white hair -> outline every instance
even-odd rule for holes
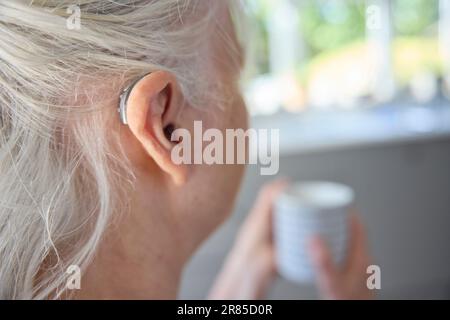
[[[204,77],[203,62],[198,49],[204,47],[205,34],[213,29],[216,4],[223,0],[72,0],[0,0],[0,299],[41,299],[66,297],[67,268],[71,265],[79,265],[83,271],[91,260],[106,228],[114,215],[127,210],[127,194],[133,188],[134,177],[126,157],[118,141],[120,125],[116,111],[120,90],[137,77],[153,70],[167,70],[175,74],[187,99],[194,105],[204,98],[205,86],[212,82]],[[66,27],[69,5],[78,4],[81,11],[81,30],[71,30]]]

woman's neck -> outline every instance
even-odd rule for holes
[[[82,276],[81,283],[81,289],[75,293],[75,298],[88,299],[176,299],[184,264],[192,253],[186,241],[181,240],[179,231],[169,208],[162,208],[160,204],[164,203],[161,198],[157,201],[144,201],[134,207],[131,213],[127,214],[118,221],[112,224],[104,238],[93,261]]]

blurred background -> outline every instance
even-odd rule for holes
[[[381,289],[378,293],[379,298],[450,298],[450,0],[245,0],[245,9],[249,19],[246,31],[249,59],[242,84],[254,128],[280,128],[280,176],[287,176],[294,180],[316,179],[337,181],[351,185],[356,191],[357,205],[367,226],[374,262],[381,267]],[[203,245],[189,264],[184,276],[180,298],[204,298],[233,242],[234,236],[252,204],[260,185],[274,177],[260,176],[258,166],[249,166],[235,213],[227,223]],[[298,286],[278,278],[269,297],[291,299],[318,298],[314,287]]]

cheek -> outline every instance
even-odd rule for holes
[[[233,115],[231,117],[231,122],[228,128],[236,129],[240,129],[247,130],[249,126],[249,117],[243,98],[239,95],[238,95],[232,108]],[[245,170],[246,165],[240,164],[235,164],[233,165],[226,165],[225,173],[226,179],[230,184],[230,197],[235,197],[241,183]],[[237,150],[234,150],[235,154],[236,154]]]
[[[249,126],[249,115],[245,104],[242,98],[239,100],[241,101],[239,107],[240,116],[240,120],[242,128],[246,130]]]
[[[215,216],[221,220],[227,217],[232,211],[234,204],[246,167],[244,164],[225,164],[221,165],[214,165],[210,166],[205,170],[208,172],[207,177],[209,183],[207,183],[209,192],[214,193],[218,192],[218,194],[210,194],[210,199],[218,199],[214,202],[218,206],[215,211],[219,214]],[[222,127],[223,139],[224,144],[226,145],[226,138],[225,129],[242,129],[247,130],[248,126],[248,114],[243,99],[239,96],[234,102],[226,111],[227,114],[222,114],[222,120],[219,126]],[[226,148],[224,145],[223,156],[226,159]],[[210,186],[217,186],[212,191]],[[236,150],[233,152],[236,154]]]
[[[244,100],[243,99],[240,95],[238,95],[234,102],[232,108],[231,106],[230,110],[232,113],[230,116],[230,123],[228,127],[229,128],[242,129],[247,130],[249,126],[249,117]]]

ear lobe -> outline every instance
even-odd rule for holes
[[[183,99],[182,94],[176,79],[171,73],[164,71],[158,71],[148,74],[136,83],[129,95],[127,103],[127,116],[129,128],[134,136],[141,144],[146,154],[154,160],[157,165],[166,173],[170,176],[175,184],[180,185],[186,181],[187,177],[187,168],[185,164],[178,165],[173,162],[171,158],[172,150],[175,144],[168,139],[166,134],[167,128],[175,123],[176,119],[182,108]]]

